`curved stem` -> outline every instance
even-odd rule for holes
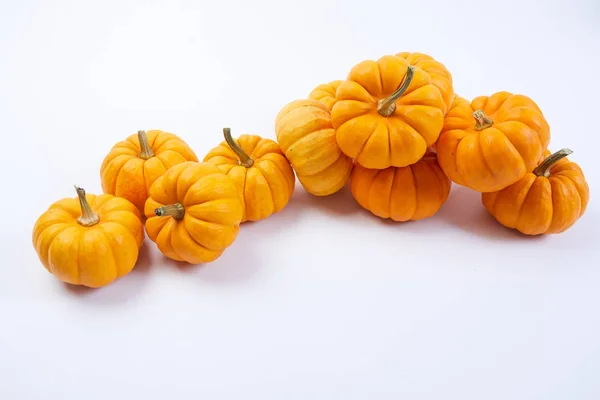
[[[565,157],[573,153],[569,148],[564,148],[554,153],[549,156],[532,171],[536,176],[540,176],[549,177],[550,175],[550,170],[553,165],[560,160]]]
[[[487,116],[483,110],[477,110],[473,112],[472,116],[475,118],[476,122],[474,129],[478,131],[491,127],[494,123],[492,119]]]
[[[81,211],[81,216],[77,220],[78,223],[83,226],[88,227],[95,225],[99,222],[99,216],[92,209],[88,202],[86,197],[86,193],[84,189],[75,185],[75,189],[79,200]]]
[[[170,216],[177,220],[182,220],[185,214],[185,209],[181,203],[176,203],[174,204],[166,205],[155,209],[155,215],[160,217],[165,216]]]
[[[138,137],[140,145],[141,150],[139,154],[139,157],[145,160],[155,156],[155,155],[150,146],[148,140],[146,133],[144,130],[139,130],[137,134],[138,134]]]
[[[239,160],[239,164],[247,168],[251,167],[253,165],[254,161],[236,142],[232,137],[230,128],[223,128],[223,132],[225,140],[233,152],[235,153]]]
[[[410,85],[412,81],[414,74],[414,67],[409,65],[407,71],[404,81],[401,86],[388,96],[378,101],[377,110],[379,114],[385,117],[389,117],[395,110],[396,106],[395,102],[403,95]]]

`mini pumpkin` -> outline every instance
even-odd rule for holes
[[[352,195],[360,206],[381,218],[402,222],[412,220],[420,220],[435,215],[449,197],[451,182],[444,174],[437,162],[435,152],[429,151],[424,157],[414,164],[404,167],[390,167],[380,170],[367,168],[359,164],[355,165],[350,180],[350,187]]]
[[[456,183],[480,192],[491,192],[500,190],[516,182],[534,168],[550,142],[550,131],[548,123],[537,104],[530,97],[503,91],[489,96],[480,96],[470,102],[462,97],[456,96],[452,106],[446,115],[444,127],[436,146],[440,165],[448,177]]]
[[[207,154],[203,161],[216,165],[234,181],[239,191],[244,207],[242,222],[262,220],[280,211],[288,204],[295,187],[295,174],[289,162],[285,157],[280,147],[275,141],[255,135],[243,134],[237,140],[233,139],[229,128],[223,128],[225,140]]]
[[[377,169],[384,169],[391,166],[401,167],[416,163],[426,152],[427,148],[437,141],[444,121],[444,101],[439,89],[434,85],[429,74],[420,68],[411,65],[406,59],[389,54],[376,61],[370,60],[362,62],[353,67],[345,81],[341,83],[336,92],[336,101],[331,110],[332,125],[336,132],[337,142],[344,153],[366,168]]]
[[[331,124],[331,117],[328,109],[322,102],[312,99],[299,99],[286,104],[277,115],[275,123],[275,129],[277,141],[293,168],[299,181],[306,191],[316,196],[327,196],[340,190],[348,181],[354,162],[340,150],[335,137],[335,131]]]
[[[168,258],[193,264],[206,263],[216,260],[236,239],[243,213],[243,207],[236,185],[223,171],[213,164],[204,162],[185,162],[173,166],[154,182],[150,189],[149,197],[145,205],[145,214],[147,218],[145,226],[148,237],[157,244],[158,249]]]
[[[587,207],[589,199],[589,188],[582,169],[575,163],[565,158],[573,152],[569,149],[562,149],[554,153],[546,152],[538,166],[515,183],[499,191],[482,194],[482,202],[489,213],[501,224],[527,235],[554,234],[563,232],[570,228],[584,213]]]
[[[141,130],[134,134],[130,135],[127,139],[114,145],[103,161],[101,168],[101,179],[102,189],[106,193],[125,198],[132,202],[143,214],[145,202],[148,196],[148,191],[153,182],[169,168],[179,163],[187,161],[198,161],[196,154],[183,140],[174,134],[158,130],[145,131]]]
[[[336,93],[337,89],[342,82],[342,80],[335,80],[328,83],[318,85],[309,95],[308,98],[320,101],[326,106],[328,110],[331,110],[336,101]]]
[[[395,55],[397,56],[406,59],[410,64],[421,69],[430,75],[432,82],[441,92],[444,103],[444,114],[449,109],[453,101],[454,95],[453,80],[452,76],[448,70],[443,64],[426,54],[418,52],[402,52]]]
[[[32,239],[33,245],[43,266],[58,279],[66,283],[94,288],[105,286],[132,271],[137,261],[144,238],[143,226],[139,210],[128,200],[108,194],[97,195],[87,194],[83,188],[76,187],[77,197],[62,199],[52,204],[37,220],[33,228]]]

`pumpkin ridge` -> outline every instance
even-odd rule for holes
[[[78,240],[72,242],[71,247],[75,242],[77,243],[77,247],[76,251],[73,252],[76,253],[75,258],[77,260],[79,260],[80,256],[80,250],[82,246],[83,245],[81,245],[85,238],[85,234],[79,234],[78,236]],[[75,268],[76,274],[75,279],[74,277],[74,282],[70,282],[73,284],[81,284],[83,283],[81,277],[81,266],[79,262],[77,262],[77,267]],[[72,247],[68,250],[73,251]]]
[[[266,185],[269,190],[269,192],[273,208],[272,213],[273,211],[274,213],[277,208],[276,204],[275,203],[275,197],[273,189],[269,180],[266,173],[265,175],[265,173],[264,169],[260,168],[260,166],[256,165],[256,168],[264,178]]]
[[[500,125],[507,122],[512,122],[517,123],[523,125],[529,130],[534,131],[538,139],[543,148],[544,141],[541,136],[540,128],[539,130],[536,125],[532,127],[532,126],[526,123],[521,119],[509,119],[511,120],[506,120],[498,121],[498,125]],[[527,121],[532,122],[533,122],[531,118],[526,118]],[[520,107],[514,107],[509,109],[510,110],[517,108],[522,108]]]
[[[107,225],[114,224],[114,225],[124,229],[130,234],[130,231],[122,225],[115,222],[109,222],[104,224],[99,224],[98,229],[102,232],[103,238],[106,242],[108,249],[105,254],[107,257],[110,253],[110,259],[112,259],[112,264],[114,267],[114,274],[117,279],[123,276],[119,270],[119,266],[117,262],[117,258],[115,255],[114,249],[112,245],[111,240],[107,231],[106,232]]]
[[[108,193],[116,193],[118,179],[121,174],[123,168],[125,164],[129,162],[133,159],[135,159],[138,157],[133,157],[128,155],[124,155],[120,154],[111,160],[107,165],[102,175],[104,175],[108,172],[112,172],[109,168],[112,163],[119,159],[119,161],[123,160],[123,162],[114,170],[112,174],[116,179],[110,181],[111,186],[107,190]],[[102,179],[103,183],[106,180]],[[118,158],[123,157],[122,160]]]
[[[395,190],[396,176],[398,168],[392,167],[392,175],[391,179],[390,188],[388,199],[388,206],[390,218],[394,215],[392,213],[393,211],[393,205],[392,207],[393,199],[393,195]]]
[[[140,146],[139,143],[135,141],[135,138],[137,138],[137,134],[132,134],[125,139],[118,142],[113,146],[112,150],[121,149],[127,149],[134,152],[136,157],[140,150]]]
[[[384,92],[384,82],[383,75],[381,69],[381,65],[378,61],[377,66],[377,68],[376,68],[379,86],[378,95],[374,97],[385,97]]]
[[[377,170],[376,174],[372,178],[369,183],[369,189],[368,193],[366,197],[366,203],[367,201],[366,208],[371,211],[371,205],[372,201],[371,201],[373,197],[377,197],[377,193],[372,192],[376,186],[375,183],[379,177],[380,175],[384,170]],[[364,170],[368,170],[368,168],[362,167]]]
[[[441,192],[440,191],[441,196],[445,190],[445,185],[440,179],[435,169],[435,167],[432,162],[427,162],[429,161],[425,160],[421,163],[427,166],[427,168],[434,177],[435,175],[435,180],[437,184],[436,187],[439,187]]]
[[[117,144],[111,149],[110,153],[114,153],[113,158],[119,155],[124,155],[124,153],[133,157],[137,157],[139,152],[139,150],[133,149],[129,146],[122,146],[118,144]]]
[[[416,177],[415,178],[415,173],[413,169],[414,164],[413,164],[409,166],[409,167],[411,174],[413,185],[415,190],[414,191],[415,196],[414,203],[415,204],[413,212],[409,218],[407,219],[410,220],[414,217],[418,210],[419,205],[418,200],[419,202],[419,190]]]
[[[476,133],[478,145],[479,151],[481,154],[481,158],[486,169],[490,172],[492,177],[495,178],[496,174],[494,173],[496,172],[491,169],[487,160],[486,153],[485,153],[481,138],[482,137],[481,133],[477,134]],[[514,149],[514,146],[510,140],[509,141],[513,147]],[[501,133],[505,136],[506,136],[503,132]]]
[[[155,155],[164,151],[163,147],[173,141],[177,139],[170,137],[166,139],[155,148],[154,147],[158,138],[157,134],[154,142],[151,146]],[[179,145],[183,145],[182,143],[178,143],[178,144],[177,148]],[[170,150],[176,151],[177,150],[171,149],[167,149]]]
[[[173,198],[180,202],[183,206],[189,206],[188,194],[195,186],[199,185],[207,178],[215,176],[220,176],[224,175],[231,179],[228,175],[223,172],[223,171],[219,169],[213,172],[203,175],[196,180],[185,190],[185,194],[180,198],[178,195],[179,191],[180,179],[181,171],[174,180],[176,181],[175,190],[175,195]],[[219,167],[214,166],[218,169]]]
[[[186,214],[186,215],[182,221],[185,229],[179,229],[187,235],[188,235],[192,242],[194,244],[204,250],[217,253],[223,250],[222,248],[216,248],[208,247],[198,242],[190,232],[185,225],[185,220],[196,220],[201,223],[205,223],[211,225],[225,226],[224,225],[212,222],[204,221],[194,217]]]
[[[504,137],[505,137],[512,147],[514,151],[518,154],[525,166],[527,166],[528,165],[525,160],[523,156],[511,139],[509,135],[507,135],[502,129],[501,130],[502,124],[500,128],[495,126],[494,124],[494,128],[487,128],[490,129],[496,129],[501,132]],[[538,135],[538,140],[539,138],[539,133]],[[514,121],[517,122],[519,121]]]
[[[415,133],[417,134],[415,135],[420,137],[427,143],[425,139],[419,131],[406,119],[398,115],[395,115],[394,118],[395,118],[399,121],[400,121],[410,128],[413,132],[411,133]],[[388,119],[388,127],[389,125],[389,117]],[[391,136],[391,133],[388,129],[388,133],[389,131]],[[390,144],[391,142],[391,138],[390,139]]]
[[[556,224],[555,220],[556,214],[555,210],[556,206],[559,201],[559,195],[556,193],[559,192],[553,189],[555,189],[552,184],[552,180],[548,178],[548,182],[549,184],[551,189],[552,209],[552,216],[551,220],[550,225],[547,229],[549,231],[558,233],[562,231],[562,226],[555,226]],[[558,181],[556,181],[560,184],[562,184],[562,182]],[[580,200],[580,204],[581,206],[581,202]],[[577,189],[576,192],[578,193]]]
[[[287,179],[286,178],[286,173],[280,167],[278,163],[270,159],[263,159],[265,160],[260,160],[260,162],[266,162],[271,163],[278,172],[283,180],[286,184],[288,190],[286,191],[289,193],[293,193],[293,188],[291,188],[289,183]],[[263,172],[263,176],[264,174],[264,170],[262,170]],[[295,175],[294,178],[295,180]]]
[[[54,232],[47,238],[44,237],[44,232],[50,227],[59,224],[55,223],[51,224],[44,228],[38,235],[36,239],[35,247],[38,252],[40,252],[42,247],[43,242],[47,241],[48,245],[46,250],[46,254],[43,254],[44,257],[43,264],[49,272],[53,273],[50,268],[49,260],[50,258],[50,250],[52,243],[57,236],[61,233],[68,228],[73,227],[73,225],[66,222],[62,222],[60,228]]]
[[[158,153],[162,151],[162,147],[174,139],[179,142],[183,142],[179,137],[171,133],[163,131],[158,132],[156,131],[148,131],[147,133],[149,144],[154,153]]]
[[[580,217],[584,208],[584,199],[579,191],[578,187],[573,180],[568,177],[563,175],[553,174],[547,179],[551,180],[555,180],[559,182],[563,185],[568,185],[572,187],[574,192],[575,193],[576,193],[579,200],[579,212],[578,214]]]
[[[526,188],[527,193],[523,199],[523,200],[519,205],[517,211],[516,209],[516,214],[517,216],[515,226],[520,226],[521,224],[521,220],[522,216],[523,208],[532,192],[532,188],[538,178],[533,178],[535,179],[531,179],[531,180]],[[499,197],[497,195],[496,199]],[[551,217],[550,220],[552,219]]]
[[[371,139],[374,133],[374,129],[371,133],[368,134],[366,139],[363,143],[359,150],[353,158],[357,161],[360,157],[366,146]]]
[[[211,223],[223,226],[228,226],[228,224],[224,224],[211,219],[213,215],[218,214],[216,213],[211,214],[207,212],[206,209],[211,207],[225,200],[235,200],[237,199],[225,198],[220,198],[216,199],[209,200],[201,204],[186,206],[186,215],[188,215],[192,218],[209,223]],[[205,215],[199,218],[196,213],[196,207],[201,209],[201,213]]]
[[[330,164],[328,165],[326,165],[321,169],[316,172],[309,174],[301,174],[301,176],[306,177],[310,177],[323,173],[324,171],[332,166],[338,162],[341,157],[349,157],[340,151],[338,154],[337,158]]]

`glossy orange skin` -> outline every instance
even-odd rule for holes
[[[342,151],[356,162],[367,168],[382,169],[392,166],[401,167],[415,163],[425,154],[427,147],[435,143],[443,125],[445,104],[439,89],[434,85],[430,76],[420,68],[415,68],[414,75],[407,91],[395,103],[397,108],[388,118],[377,112],[379,100],[387,97],[400,87],[406,75],[409,63],[406,59],[388,54],[377,61],[364,61],[353,67],[345,81],[341,83],[336,92],[336,102],[331,110],[332,124],[336,131],[336,140]]]
[[[353,161],[341,151],[337,143],[334,130],[331,124],[331,117],[327,108],[323,103],[313,99],[302,99],[293,101],[284,106],[277,115],[275,123],[275,130],[278,144],[291,164],[301,184],[306,191],[316,196],[327,196],[340,190],[348,181],[353,165]]]
[[[153,182],[169,168],[179,163],[187,161],[198,161],[196,154],[183,140],[174,134],[158,130],[148,130],[146,132],[150,146],[155,156],[145,160],[139,157],[141,149],[137,134],[132,134],[125,140],[115,144],[103,161],[101,168],[101,181],[103,192],[128,199],[143,213],[145,202],[148,196],[148,191]]]
[[[432,82],[441,92],[444,102],[444,114],[449,109],[453,101],[455,93],[453,86],[453,80],[452,76],[445,65],[436,60],[432,57],[426,54],[418,52],[402,52],[395,55],[406,59],[410,64],[423,70],[429,74],[432,80]]]
[[[147,218],[145,226],[148,237],[157,244],[158,249],[168,258],[193,264],[206,263],[216,260],[236,239],[243,213],[243,208],[236,185],[221,169],[210,163],[183,162],[172,167],[156,180],[150,189],[149,197],[145,205],[145,214]],[[180,202],[186,210],[183,219],[177,220],[170,216],[156,216],[154,210],[159,207]]]
[[[404,167],[389,167],[382,170],[368,169],[360,165],[355,165],[350,181],[350,188],[353,196],[360,206],[379,217],[400,222],[412,220],[419,220],[433,216],[448,199],[451,187],[451,182],[444,174],[438,164],[434,152],[429,152],[417,163]]]
[[[144,229],[139,211],[130,201],[107,194],[97,195],[85,194],[92,209],[99,217],[99,223],[88,227],[80,225],[77,221],[81,214],[81,210],[78,198],[64,198],[52,204],[37,220],[33,229],[32,239],[33,245],[43,266],[58,279],[66,283],[96,288],[105,286],[132,271],[137,261],[144,238]]]
[[[253,165],[247,168],[239,164],[238,157],[225,141],[210,151],[206,156],[203,161],[216,165],[234,181],[239,191],[244,207],[242,222],[262,220],[280,211],[288,204],[295,187],[295,174],[289,162],[285,157],[280,147],[275,141],[255,135],[243,134],[236,141],[245,153],[249,155],[254,161]]]
[[[489,96],[479,96],[471,102],[456,95],[452,106],[446,116],[443,130],[435,147],[440,165],[448,177],[454,182],[480,192],[491,192],[500,190],[516,182],[534,168],[550,142],[550,131],[548,123],[536,103],[528,97],[503,91]],[[494,122],[491,127],[478,131],[474,129],[476,121],[472,115],[474,111],[482,109]]]
[[[490,214],[500,223],[508,228],[515,229],[524,234],[529,235],[554,234],[561,233],[572,227],[579,218],[585,213],[589,200],[589,188],[583,172],[579,166],[563,157],[550,168],[550,177],[538,176],[530,172],[515,183],[499,191],[482,194],[482,203]],[[550,151],[546,151],[540,162],[550,155]]]
[[[326,106],[328,110],[331,110],[336,101],[336,93],[337,89],[342,82],[342,80],[335,80],[328,83],[318,85],[309,95],[308,98],[320,101]]]

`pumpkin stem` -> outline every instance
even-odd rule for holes
[[[236,155],[239,160],[238,164],[247,168],[251,167],[253,165],[254,161],[238,144],[232,137],[230,128],[223,128],[223,132],[225,140],[231,149]]]
[[[86,193],[84,189],[75,185],[75,189],[77,193],[80,204],[81,212],[81,216],[77,220],[78,223],[83,226],[88,227],[95,225],[99,222],[99,216],[92,209],[86,197]]]
[[[553,165],[560,160],[565,157],[573,153],[569,148],[564,148],[554,153],[549,156],[538,165],[533,171],[536,176],[540,176],[549,177],[550,175],[550,170]]]
[[[483,110],[477,110],[473,112],[472,116],[475,118],[476,122],[474,129],[478,131],[491,127],[494,123],[492,119],[487,116]]]
[[[185,209],[181,203],[176,203],[174,204],[166,205],[155,209],[155,215],[160,217],[165,216],[170,216],[177,220],[182,220],[185,214]]]
[[[155,156],[155,155],[150,146],[148,140],[146,133],[144,130],[138,130],[138,137],[140,145],[141,150],[139,154],[139,157],[145,160]]]
[[[403,95],[410,85],[413,78],[414,72],[414,67],[409,65],[407,71],[405,78],[401,86],[388,96],[378,101],[377,110],[379,114],[385,117],[389,117],[396,109],[396,101]]]

